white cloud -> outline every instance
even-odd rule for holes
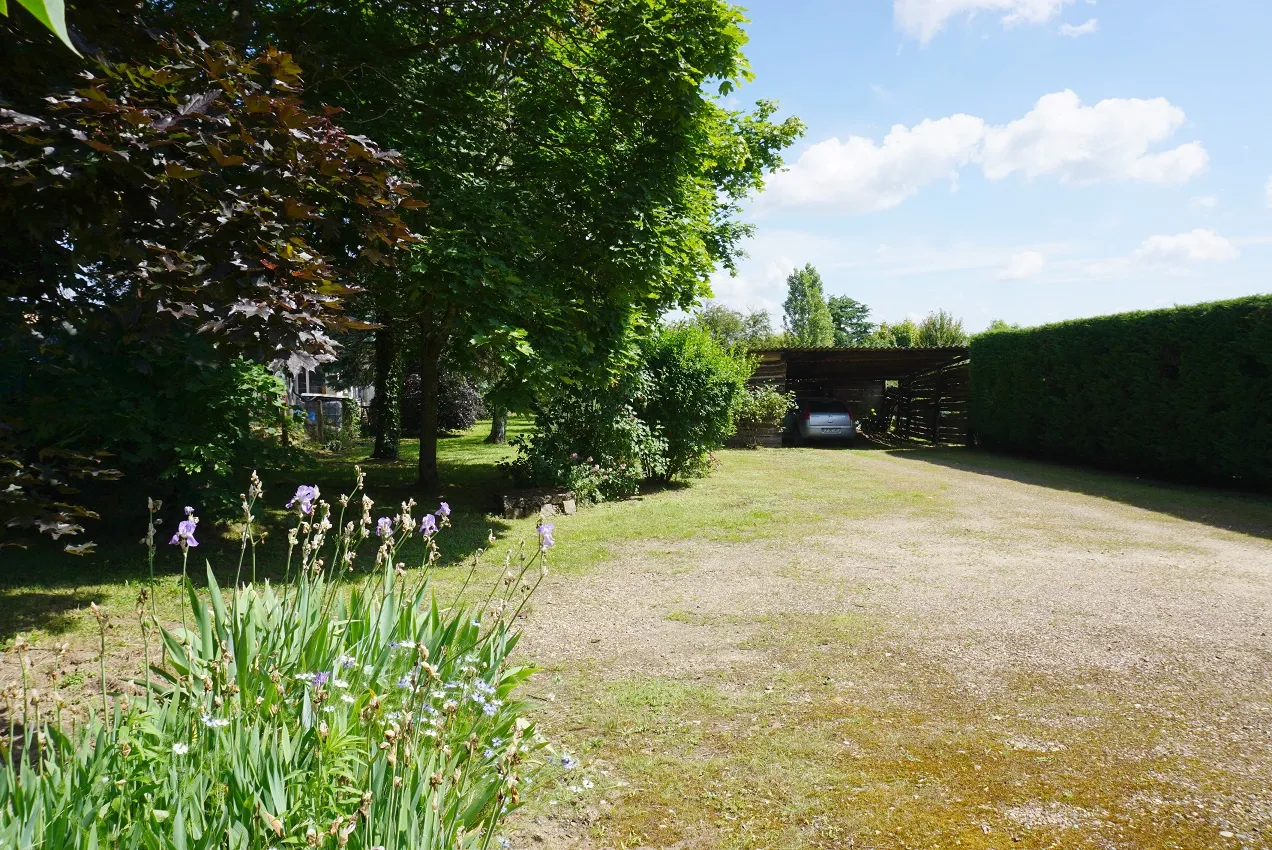
[[[1223,262],[1235,259],[1239,253],[1237,247],[1228,239],[1209,229],[1196,229],[1190,232],[1171,235],[1155,235],[1146,239],[1134,253],[1133,258],[1144,261],[1176,265],[1203,262]]]
[[[893,127],[880,143],[865,137],[831,138],[810,146],[789,169],[773,176],[762,200],[763,205],[835,208],[852,214],[893,208],[928,184],[942,180],[956,181],[960,168],[978,163],[989,180],[1000,180],[1018,173],[1030,178],[1055,174],[1062,182],[1087,183],[1108,179],[1168,184],[1182,183],[1204,170],[1209,158],[1200,142],[1190,142],[1170,150],[1153,153],[1150,148],[1171,136],[1185,122],[1184,112],[1164,99],[1108,99],[1086,107],[1072,90],[1044,95],[1027,115],[1003,125],[989,125],[981,118],[964,114]]]
[[[1183,183],[1205,169],[1209,158],[1200,142],[1191,142],[1167,151],[1151,153],[1148,148],[1170,137],[1186,121],[1184,111],[1163,98],[1145,99],[1110,98],[1085,107],[1076,93],[1068,90],[1042,96],[1031,111],[1018,120],[987,130],[981,157],[986,177],[999,180],[1019,171],[1029,178],[1055,173],[1063,182],[1089,183],[1104,179],[1128,180],[1165,184]]]
[[[814,144],[804,152],[789,170],[773,176],[765,196],[768,201],[790,206],[832,205],[849,212],[860,213],[895,207],[926,184],[939,180],[952,178],[959,168],[970,162],[984,133],[984,121],[965,114],[935,120],[926,120],[911,128],[895,125],[880,144],[862,136],[852,136],[844,141],[833,138]]]
[[[1267,204],[1272,209],[1272,177],[1270,177],[1265,185],[1265,193]]]
[[[1021,280],[1035,277],[1040,274],[1046,263],[1046,258],[1042,253],[1035,251],[1024,251],[1013,255],[1007,265],[997,277],[1001,280]]]
[[[1076,38],[1095,33],[1098,28],[1098,19],[1091,18],[1079,25],[1063,24],[1059,27],[1059,34],[1067,37]]]
[[[1218,203],[1218,199],[1216,195],[1194,196],[1190,201],[1190,205],[1195,208],[1206,209],[1212,209],[1216,207]]]
[[[1049,21],[1074,0],[894,0],[894,18],[896,25],[903,33],[916,39],[925,45],[953,18],[963,15],[972,16],[981,11],[1002,15],[1001,21],[1003,25],[1009,27],[1021,24],[1040,24]]]

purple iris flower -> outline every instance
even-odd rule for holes
[[[198,547],[198,541],[193,537],[197,526],[197,521],[190,519],[180,521],[177,531],[170,540],[170,545],[176,545],[180,544],[190,547]]]
[[[319,672],[314,675],[313,684],[316,689],[324,686],[330,678],[330,674],[327,672]]]
[[[540,538],[540,544],[542,549],[551,548],[554,544],[553,532],[554,526],[552,523],[543,523],[537,528]]]
[[[447,502],[444,501],[440,503],[439,507],[435,513],[436,516],[444,518],[449,516],[451,513],[451,508]]]
[[[390,534],[392,530],[392,520],[388,517],[381,517],[377,522],[377,536],[383,537]]]
[[[425,514],[422,518],[419,527],[419,533],[427,537],[432,535],[437,532],[438,528],[434,515],[430,514]]]
[[[301,485],[298,488],[292,501],[286,504],[287,509],[298,503],[299,503],[301,512],[305,514],[311,514],[313,509],[313,502],[319,497],[319,487],[310,485]]]

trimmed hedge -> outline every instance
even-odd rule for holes
[[[1272,485],[1272,295],[1072,321],[1030,329],[995,331],[973,338],[970,350],[970,423],[977,442],[988,447],[1158,476],[1266,488]]]

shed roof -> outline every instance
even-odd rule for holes
[[[849,380],[901,379],[919,373],[931,371],[966,361],[968,357],[968,348],[964,346],[957,347],[907,348],[828,347],[767,349],[751,352],[760,356],[762,363],[784,363],[787,379],[831,378]]]

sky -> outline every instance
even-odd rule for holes
[[[786,154],[786,165],[746,207],[743,216],[756,227],[736,276],[721,272],[711,281],[716,300],[739,309],[767,309],[779,320],[788,272],[810,262],[821,272],[828,295],[849,295],[871,306],[873,320],[894,321],[949,309],[974,333],[996,319],[1027,326],[1067,319],[1272,292],[1272,50],[1272,1],[1252,0],[750,0],[747,55],[757,79],[738,90],[737,109],[760,98],[780,101],[779,117],[798,114],[808,131]]]

